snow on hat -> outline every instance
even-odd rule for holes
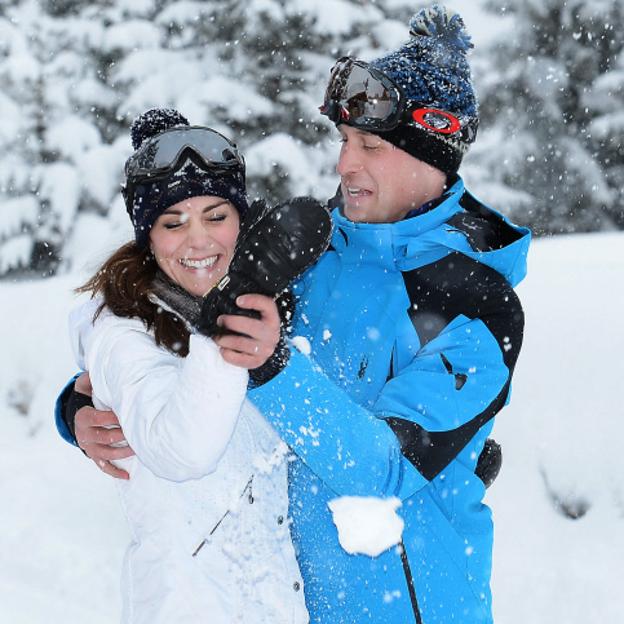
[[[468,130],[460,136],[429,132],[423,126],[402,124],[390,131],[379,131],[374,133],[419,159],[450,175],[456,172],[468,147],[474,140],[478,123],[478,106],[472,83],[470,69],[466,58],[468,50],[474,46],[460,15],[438,4],[417,12],[409,22],[411,39],[397,50],[373,61],[369,64],[383,73],[402,89],[407,98],[426,107],[436,108],[455,115]]]
[[[209,195],[221,197],[231,202],[241,215],[248,209],[244,172],[236,171],[225,175],[221,172],[217,175],[203,169],[193,162],[187,159],[180,168],[166,177],[136,185],[132,205],[128,209],[135,233],[136,244],[143,249],[148,245],[150,231],[159,216],[170,206],[195,196]],[[130,130],[133,149],[137,151],[146,140],[172,128],[189,125],[188,120],[175,109],[155,108],[145,112],[135,119]]]

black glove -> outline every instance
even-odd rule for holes
[[[252,218],[243,223],[243,228],[227,274],[219,282],[203,299],[197,330],[211,337],[221,332],[215,321],[221,314],[237,314],[258,318],[257,311],[240,309],[235,302],[241,294],[256,293],[275,297],[285,290],[288,285],[316,261],[327,248],[331,234],[331,218],[327,209],[314,199],[307,197],[299,197],[269,209],[262,202],[254,202],[250,208]]]
[[[484,447],[479,456],[475,470],[475,474],[481,479],[487,488],[492,484],[498,475],[502,465],[502,451],[501,447],[495,440],[488,438],[485,442]]]

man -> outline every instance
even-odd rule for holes
[[[343,58],[333,69],[322,110],[338,127],[343,143],[337,169],[342,182],[335,204],[333,246],[294,288],[298,303],[293,333],[308,340],[308,356],[292,348],[289,362],[281,373],[249,395],[296,454],[290,465],[289,484],[291,530],[302,572],[311,621],[327,624],[371,622],[478,623],[492,621],[490,588],[492,526],[490,510],[482,503],[484,484],[474,472],[495,415],[508,400],[512,373],[522,341],[523,313],[513,288],[525,275],[529,231],[515,226],[468,194],[457,172],[464,152],[475,137],[479,117],[465,53],[472,46],[460,17],[436,5],[415,15],[410,24],[412,39],[397,51],[369,63]],[[348,554],[341,548],[327,502],[341,495],[399,497],[405,526],[400,544],[376,557]],[[123,433],[110,434],[92,425],[115,422],[113,416],[84,409],[78,414],[76,432],[85,451],[99,463],[131,451],[111,449],[99,439],[103,434],[121,442]],[[222,317],[226,328],[232,317]]]

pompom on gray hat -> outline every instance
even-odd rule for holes
[[[475,140],[478,124],[478,106],[466,53],[473,47],[470,36],[460,15],[441,5],[435,4],[416,13],[411,19],[409,25],[411,39],[397,50],[370,62],[370,66],[380,71],[388,77],[400,88],[407,99],[423,106],[439,109],[458,117],[463,131],[452,135],[430,132],[417,124],[401,124],[391,131],[371,131],[380,137],[449,175],[456,172],[468,147]]]

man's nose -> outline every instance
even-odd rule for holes
[[[336,168],[337,173],[342,177],[358,171],[362,169],[362,163],[357,149],[344,142],[342,147]]]

